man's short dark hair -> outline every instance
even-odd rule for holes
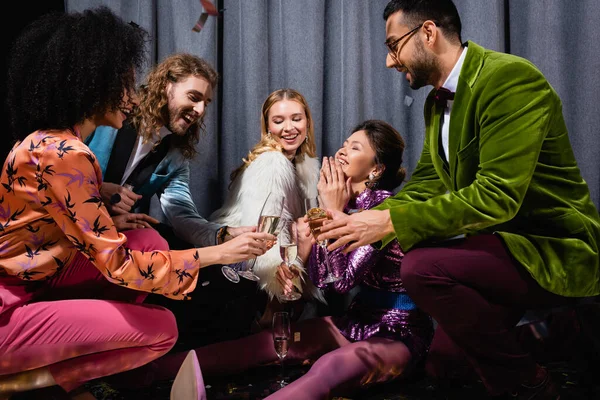
[[[389,16],[401,10],[406,25],[410,27],[417,26],[427,20],[431,20],[435,22],[449,39],[456,38],[461,42],[461,30],[462,26],[457,9],[452,0],[391,0],[385,8],[383,15],[384,20],[387,21]]]

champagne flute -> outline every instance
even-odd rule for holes
[[[291,268],[294,261],[296,260],[298,252],[298,238],[297,223],[292,219],[285,219],[282,223],[283,228],[279,236],[279,240],[280,254],[287,267]],[[298,291],[294,285],[292,291],[287,294],[283,294],[279,296],[280,299],[290,301],[294,301],[300,299],[302,295]]]
[[[318,235],[319,235],[323,224],[328,218],[326,211],[319,206],[318,198],[316,197],[305,199],[305,208],[308,221],[309,227],[316,241]],[[328,258],[328,252],[327,250],[328,240],[326,239],[317,242],[323,251],[325,256],[325,261],[327,273],[326,278],[321,282],[326,284],[336,282],[342,278],[334,275]]]
[[[274,346],[281,365],[281,376],[280,387],[283,387],[287,385],[284,374],[284,359],[287,355],[291,337],[291,330],[289,312],[274,312],[272,326]]]
[[[257,232],[264,232],[275,235],[279,226],[279,221],[283,210],[284,196],[273,193],[269,193],[262,207],[259,217]],[[256,261],[256,258],[247,263],[249,268],[237,272],[240,276],[253,281],[259,281],[260,279],[253,271],[254,265]]]

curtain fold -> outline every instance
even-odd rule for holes
[[[172,52],[186,51],[204,58],[218,68],[222,80],[206,115],[207,134],[199,142],[199,155],[192,164],[192,192],[200,212],[205,216],[221,205],[229,183],[229,175],[258,139],[260,131],[260,109],[267,95],[278,88],[290,87],[298,90],[306,97],[313,114],[319,155],[333,155],[354,125],[366,119],[377,118],[391,123],[404,136],[407,146],[404,159],[409,174],[415,166],[421,151],[424,133],[423,104],[430,87],[415,91],[409,88],[403,75],[385,67],[385,24],[382,16],[387,0],[216,0],[215,4],[224,10],[219,17],[209,17],[201,33],[191,30],[203,10],[199,0],[65,0],[67,11],[78,11],[103,4],[114,10],[126,20],[132,20],[147,29],[152,37],[148,65],[154,65]],[[584,177],[589,183],[593,200],[597,205],[600,197],[600,162],[597,158],[600,142],[595,132],[600,121],[595,95],[600,92],[600,81],[596,74],[600,69],[600,42],[594,39],[600,35],[600,4],[595,0],[455,0],[463,23],[462,40],[472,40],[490,49],[509,52],[529,59],[541,69],[562,98],[565,116],[574,150]]]

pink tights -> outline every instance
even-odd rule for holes
[[[272,395],[267,399],[326,399],[333,393],[345,393],[376,382],[384,382],[401,375],[411,360],[411,353],[404,343],[390,339],[374,337],[358,342],[349,342],[339,331],[328,316],[302,321],[292,326],[292,332],[300,333],[300,341],[291,344],[285,364],[299,363],[307,359],[317,360],[306,374]],[[204,375],[227,374],[241,372],[251,367],[278,361],[274,348],[270,329],[259,333],[236,340],[221,342],[195,349]],[[187,353],[183,352],[168,355],[153,362],[155,370],[159,371],[155,378],[162,379],[173,378]]]

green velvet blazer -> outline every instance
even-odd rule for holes
[[[426,136],[420,159],[410,179],[398,193],[381,204],[377,209],[389,209],[395,233],[384,238],[383,246],[396,237],[406,252],[419,243],[447,239],[461,234],[470,235],[493,232],[501,237],[515,260],[523,266],[543,288],[560,295],[574,297],[597,295],[600,291],[598,241],[600,237],[600,218],[575,159],[562,113],[561,100],[540,71],[530,62],[520,57],[488,50],[472,42],[468,42],[468,51],[461,72],[450,118],[449,149],[450,159],[448,163],[440,156],[439,139],[441,108],[434,103],[432,90],[425,103]]]

